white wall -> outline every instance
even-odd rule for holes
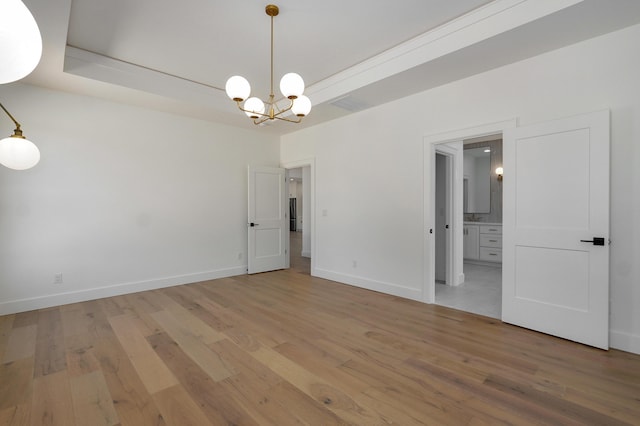
[[[279,162],[279,142],[277,137],[76,95],[66,94],[15,83],[0,86],[0,99],[21,123],[26,136],[41,148],[41,163],[28,171],[13,171],[0,166],[0,314],[145,289],[245,273],[247,246],[246,214],[247,210],[247,165],[251,163],[277,166]],[[0,135],[9,135],[14,126],[3,116],[0,120]],[[53,285],[55,273],[63,273],[64,284]]]
[[[640,201],[640,52],[636,45],[640,37],[640,25],[626,29],[491,71],[327,123],[284,136],[281,145],[281,162],[286,163],[315,157],[316,188],[316,273],[321,276],[418,300],[422,299],[425,262],[423,258],[423,173],[430,173],[429,165],[423,168],[423,136],[501,121],[517,117],[521,125],[610,108],[612,117],[611,178],[611,343],[613,347],[640,353]]]

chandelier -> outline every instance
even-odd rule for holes
[[[244,112],[256,125],[277,119],[294,123],[300,123],[303,117],[311,111],[311,103],[308,97],[304,96],[304,82],[301,76],[295,73],[288,73],[283,76],[280,82],[280,89],[283,96],[289,100],[288,106],[280,108],[274,98],[273,81],[273,18],[279,14],[278,6],[270,4],[265,7],[266,14],[271,17],[271,86],[268,101],[263,101],[256,97],[249,97],[251,90],[249,82],[243,76],[234,76],[228,79],[225,87],[227,96],[235,102],[240,110]],[[285,116],[289,111],[298,119],[292,119]],[[244,101],[244,105],[240,104]]]

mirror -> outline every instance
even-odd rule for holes
[[[464,175],[463,188],[463,195],[464,213],[490,213],[490,185],[491,173],[490,169],[491,157],[490,148],[487,146],[464,150],[464,160],[463,171]]]

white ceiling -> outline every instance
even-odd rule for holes
[[[261,130],[283,134],[383,103],[566,45],[640,22],[640,0],[398,0],[394,2],[371,0],[279,0],[280,15],[274,18],[275,43],[274,72],[276,96],[279,78],[291,70],[303,76],[314,108],[301,125],[277,122]],[[26,82],[55,89],[99,97],[251,129],[255,127],[224,94],[224,84],[230,75],[241,74],[252,83],[252,94],[265,99],[269,92],[269,42],[270,18],[264,13],[265,1],[171,0],[24,0],[39,24],[45,42],[42,62]]]

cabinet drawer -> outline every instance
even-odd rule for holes
[[[502,262],[502,250],[498,248],[480,247],[480,260],[487,261],[498,262]]]
[[[502,248],[502,235],[482,234],[480,236],[480,247]]]
[[[480,233],[483,234],[502,234],[502,226],[498,225],[481,225],[480,228]]]

